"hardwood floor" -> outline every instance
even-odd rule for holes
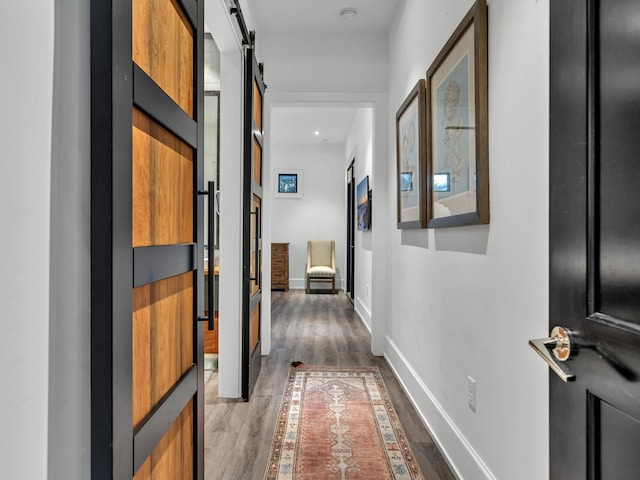
[[[319,365],[374,365],[379,367],[396,410],[426,480],[456,480],[391,371],[383,357],[375,357],[370,352],[370,335],[362,322],[355,313],[350,302],[344,295],[306,294],[301,289],[287,292],[272,292],[272,352],[262,359],[262,368],[251,401],[247,403],[235,400],[217,398],[217,375],[205,385],[205,480],[261,480],[264,475],[276,418],[290,363],[296,361]]]

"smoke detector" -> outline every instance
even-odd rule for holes
[[[341,11],[341,18],[345,21],[351,21],[355,19],[358,13],[356,9],[354,8],[348,7],[350,8],[346,8]]]

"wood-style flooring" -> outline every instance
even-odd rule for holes
[[[393,403],[426,480],[456,480],[454,476],[410,403],[383,357],[375,357],[370,352],[370,335],[362,322],[353,310],[352,305],[345,295],[306,294],[301,289],[287,292],[272,292],[272,354],[263,357],[261,372],[250,402],[217,398],[217,374],[205,385],[205,480],[263,480],[276,419],[290,363],[296,361],[319,365],[375,365],[381,372]]]

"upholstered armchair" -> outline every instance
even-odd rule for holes
[[[310,282],[324,282],[332,284],[332,293],[336,294],[335,281],[336,270],[335,265],[335,240],[308,240],[306,271],[306,294],[310,293]]]

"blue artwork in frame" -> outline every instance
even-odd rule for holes
[[[298,193],[298,175],[294,173],[282,173],[278,175],[278,193]]]
[[[365,176],[363,180],[357,185],[357,220],[358,230],[365,231],[370,229],[371,221],[371,204],[370,200],[368,176]]]
[[[273,172],[273,192],[274,198],[287,199],[301,199],[303,195],[304,185],[304,179],[303,170],[292,168],[285,168],[281,169],[275,169]]]

